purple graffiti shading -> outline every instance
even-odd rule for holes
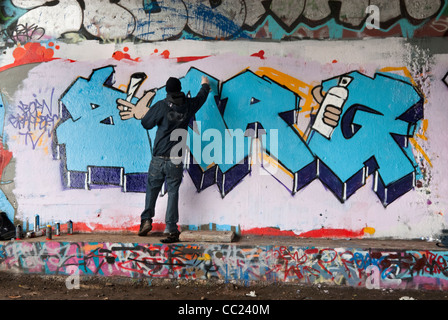
[[[79,189],[85,189],[87,186],[87,172],[71,171],[69,171],[68,174],[69,178],[68,179],[68,185],[70,188]]]
[[[216,181],[222,196],[228,194],[236,185],[240,183],[243,178],[250,173],[249,158],[245,158],[243,163],[235,166],[231,169],[226,172],[225,174],[218,168]]]
[[[89,167],[89,184],[116,185],[122,185],[122,168],[95,167]]]
[[[129,192],[145,192],[146,190],[146,186],[148,177],[148,173],[136,173],[134,174],[126,174],[125,177],[124,187],[124,191]]]

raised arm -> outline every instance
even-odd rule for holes
[[[205,102],[207,98],[210,91],[209,79],[205,76],[202,76],[201,83],[201,88],[197,95],[193,99],[193,112],[196,113],[202,106]]]

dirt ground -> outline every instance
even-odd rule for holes
[[[36,275],[6,272],[0,272],[0,300],[196,300],[200,301],[209,300],[336,300],[448,300],[448,291],[443,291],[374,289],[319,285],[277,284],[264,284],[250,285],[204,281],[160,280],[156,281],[103,277],[80,277],[78,283],[65,276]]]
[[[27,312],[38,311],[42,315],[63,316],[69,314],[87,314],[91,317],[94,314],[103,318],[117,319],[121,315],[134,317],[138,315],[146,317],[151,315],[162,316],[166,319],[236,319],[278,319],[307,311],[307,315],[314,314],[320,318],[353,312],[362,313],[363,319],[377,319],[378,315],[386,312],[389,316],[393,313],[399,316],[415,316],[416,310],[423,310],[428,301],[433,304],[439,302],[445,304],[444,300],[448,300],[448,291],[370,289],[337,286],[278,284],[261,284],[248,286],[228,283],[162,280],[156,281],[103,277],[81,277],[78,284],[70,280],[68,276],[51,276],[16,274],[0,272],[0,305],[4,307]],[[401,306],[390,306],[391,302]],[[425,305],[421,305],[421,300],[425,300]],[[408,303],[415,303],[411,307]]]

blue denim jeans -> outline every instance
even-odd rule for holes
[[[173,161],[169,158],[165,158],[154,156],[151,161],[148,173],[148,181],[146,191],[145,208],[141,215],[141,220],[153,219],[155,212],[155,207],[158,196],[165,181],[168,195],[168,200],[165,218],[166,227],[169,232],[173,232],[178,230],[177,223],[179,218],[178,207],[179,195],[178,191],[183,177],[183,163],[179,161]]]

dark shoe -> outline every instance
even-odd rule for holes
[[[152,229],[152,224],[151,220],[142,220],[138,234],[138,236],[146,236]]]
[[[163,243],[173,243],[181,241],[179,239],[180,233],[179,231],[175,231],[168,234],[167,238],[159,240]]]

